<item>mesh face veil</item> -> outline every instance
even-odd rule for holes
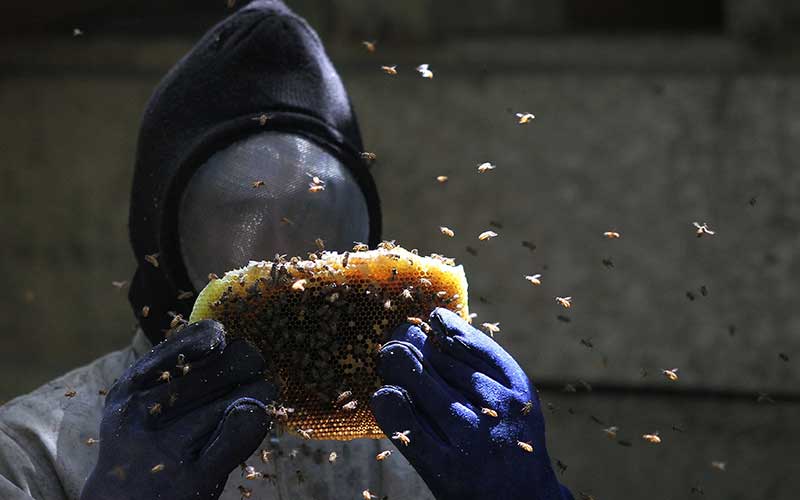
[[[195,172],[185,190],[179,208],[178,223],[181,252],[188,276],[196,290],[201,290],[207,282],[209,272],[221,275],[226,271],[244,266],[251,260],[271,259],[275,254],[303,255],[316,249],[315,240],[320,237],[328,250],[345,250],[352,247],[354,241],[367,241],[369,234],[369,219],[366,201],[359,187],[345,166],[329,152],[307,139],[293,134],[274,132],[263,132],[236,143],[216,153]],[[312,192],[308,189],[315,176],[323,183],[325,189]]]

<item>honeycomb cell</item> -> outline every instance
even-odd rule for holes
[[[323,252],[310,261],[298,259],[254,262],[210,282],[198,296],[189,320],[214,319],[223,324],[231,338],[245,338],[259,348],[267,361],[267,373],[279,386],[279,405],[293,409],[280,424],[288,431],[311,430],[311,439],[332,439],[379,438],[384,437],[367,405],[370,397],[382,384],[375,374],[378,350],[392,330],[409,317],[426,318],[435,307],[447,307],[468,320],[467,282],[461,266],[455,266],[452,260],[438,255],[423,257],[387,242],[375,250],[352,251],[345,254]],[[348,400],[337,405],[337,398],[348,390],[352,393]],[[347,401],[357,401],[355,410],[342,409]],[[303,287],[292,286],[302,279]]]

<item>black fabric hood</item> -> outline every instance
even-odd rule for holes
[[[129,217],[130,238],[138,265],[129,293],[129,300],[141,327],[153,343],[161,341],[174,313],[188,317],[197,292],[190,284],[180,254],[177,230],[177,209],[184,187],[196,168],[217,151],[248,135],[266,130],[278,130],[302,135],[328,149],[347,166],[363,191],[369,209],[371,246],[380,240],[381,219],[378,195],[373,179],[360,155],[363,149],[359,128],[347,94],[318,37],[305,21],[293,13],[279,0],[256,0],[246,5],[211,29],[170,71],[156,88],[145,110],[139,134]]]

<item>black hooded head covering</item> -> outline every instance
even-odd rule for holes
[[[187,317],[195,299],[181,292],[194,292],[182,261],[177,230],[177,213],[182,192],[193,172],[214,153],[249,135],[267,130],[289,132],[300,135],[327,149],[348,168],[363,192],[369,211],[371,245],[376,245],[380,238],[381,222],[378,194],[373,180],[360,154],[363,149],[357,121],[342,83],[326,54],[318,37],[305,21],[277,0],[255,0],[215,26],[173,67],[156,88],[145,110],[139,135],[129,218],[130,237],[138,265],[129,293],[129,299],[140,325],[152,342],[159,342],[169,327],[172,312]]]

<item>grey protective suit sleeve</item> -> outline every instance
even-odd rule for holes
[[[129,348],[111,353],[48,383],[31,393],[17,398],[0,407],[0,499],[77,500],[83,485],[97,461],[97,446],[86,440],[97,439],[104,401],[103,393],[140,356],[148,352],[151,345],[140,331]],[[263,480],[245,480],[239,470],[233,472],[222,495],[221,500],[240,500],[242,496],[239,486],[252,490],[252,499],[331,500],[345,498],[361,498],[361,492],[366,489],[381,497],[387,496],[394,500],[429,500],[433,498],[424,483],[399,452],[394,453],[385,461],[377,462],[374,455],[386,449],[396,450],[389,440],[356,440],[348,442],[324,441],[304,441],[296,436],[283,435],[267,439],[248,463],[264,474]],[[262,463],[260,449],[271,451],[268,463]],[[336,453],[336,461],[330,462],[331,451]]]

